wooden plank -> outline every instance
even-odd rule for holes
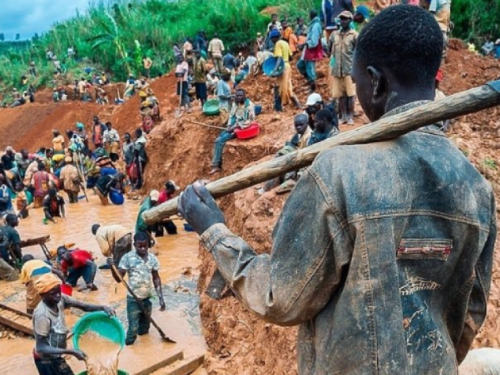
[[[441,100],[427,103],[402,113],[381,119],[368,125],[343,133],[319,143],[289,154],[252,166],[232,175],[210,183],[206,186],[214,198],[218,198],[266,181],[292,171],[301,169],[311,164],[319,153],[340,145],[350,145],[384,141],[394,139],[407,133],[443,120],[454,118],[496,106],[500,104],[499,80],[489,84],[450,96]],[[148,225],[159,222],[177,213],[178,197],[143,213],[143,218]]]
[[[21,248],[28,247],[32,246],[45,244],[46,242],[50,241],[50,235],[48,235],[42,237],[24,240],[23,239],[20,243],[20,246]]]
[[[148,365],[143,369],[138,371],[132,372],[131,371],[131,375],[148,375],[155,371],[156,371],[164,367],[168,366],[174,362],[183,360],[184,356],[183,352],[182,350],[178,350],[173,353],[166,358],[163,359],[159,361]]]
[[[15,309],[4,304],[0,303],[0,309],[7,310],[7,311],[15,313],[15,314],[23,316],[30,319],[30,320],[32,319],[32,315],[29,314],[19,310]]]
[[[204,361],[204,355],[193,357],[193,358],[182,360],[184,361],[177,362],[171,365],[167,368],[165,368],[165,372],[161,371],[161,375],[186,375],[190,374],[196,370],[203,365]]]

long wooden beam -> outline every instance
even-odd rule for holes
[[[219,198],[279,176],[291,171],[298,170],[311,164],[320,152],[341,145],[347,145],[377,142],[393,139],[420,128],[445,120],[476,112],[496,106],[500,104],[500,80],[453,95],[441,100],[427,103],[405,112],[381,119],[365,126],[341,134],[316,144],[286,155],[247,168],[234,174],[212,182],[206,186],[214,198]],[[143,213],[143,218],[147,224],[159,222],[177,213],[178,197]]]

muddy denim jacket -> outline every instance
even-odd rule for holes
[[[312,375],[355,374],[455,374],[485,318],[492,270],[492,260],[496,231],[494,195],[489,184],[463,155],[434,125],[390,141],[362,145],[340,146],[321,153],[300,180],[288,200],[274,231],[271,255],[255,253],[248,244],[221,224],[214,225],[201,236],[204,244],[213,255],[222,274],[238,297],[248,308],[267,321],[282,325],[300,325],[298,341],[298,374]],[[412,108],[414,104],[399,108],[396,112]]]

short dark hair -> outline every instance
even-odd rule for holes
[[[22,260],[23,264],[35,259],[33,255],[29,254],[25,254],[22,258]]]
[[[434,85],[435,78],[441,62],[443,47],[443,35],[434,17],[428,12],[419,7],[407,5],[395,5],[387,8],[371,20],[363,29],[358,37],[355,54],[365,65],[382,66],[389,67],[394,76],[404,82],[423,87]]]
[[[134,236],[134,242],[145,241],[149,241],[150,239],[147,233],[140,231],[138,232],[136,232]]]
[[[92,224],[91,230],[94,235],[95,235],[100,227],[100,225],[98,224],[94,224],[93,226]]]
[[[324,120],[328,122],[329,123],[331,123],[333,118],[331,111],[330,111],[327,109],[323,109],[319,111],[317,111],[315,119],[318,120]]]

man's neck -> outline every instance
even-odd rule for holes
[[[415,91],[401,91],[399,92],[393,92],[391,93],[384,109],[384,114],[393,110],[394,109],[413,102],[422,101],[427,101],[425,100],[432,101],[434,98],[434,92],[430,91],[429,92]]]

